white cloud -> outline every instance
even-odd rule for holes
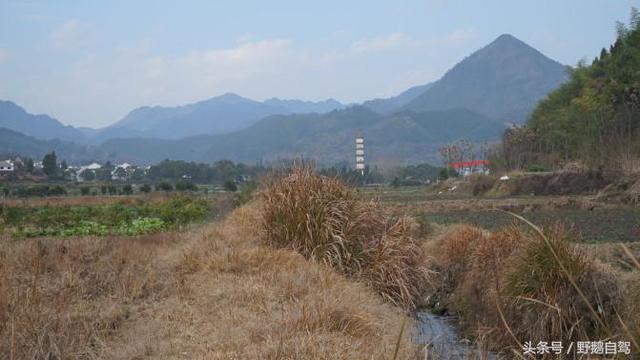
[[[52,72],[35,67],[27,79],[12,76],[9,82],[13,84],[11,98],[35,111],[48,113],[72,125],[103,126],[118,120],[134,108],[145,105],[175,106],[202,100],[231,91],[258,100],[273,97],[319,100],[333,97],[346,102],[361,101],[370,98],[396,94],[408,87],[433,80],[447,68],[429,66],[429,72],[424,72],[424,64],[436,56],[433,47],[441,44],[442,38],[417,41],[400,32],[344,44],[341,49],[326,43],[307,44],[295,43],[285,38],[254,40],[248,38],[234,46],[174,54],[157,53],[152,45],[141,43],[89,55],[85,52],[78,54],[77,60]],[[74,43],[72,35],[82,25],[73,22],[61,28],[55,40],[59,46],[69,46]]]
[[[395,32],[387,35],[364,39],[357,41],[351,45],[350,52],[357,53],[376,53],[411,45],[416,43],[403,33],[399,32]]]
[[[52,31],[49,36],[49,42],[51,47],[55,49],[75,49],[86,46],[92,37],[94,30],[94,26],[90,23],[81,21],[74,19],[70,19],[61,24]]]
[[[458,29],[451,32],[445,36],[444,41],[449,44],[456,45],[468,42],[477,38],[478,36],[478,31],[474,28],[461,28],[463,29]]]

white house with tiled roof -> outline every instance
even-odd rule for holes
[[[14,167],[14,163],[10,160],[0,160],[0,178],[1,178],[5,177],[13,173],[15,169]]]

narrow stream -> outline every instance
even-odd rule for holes
[[[416,312],[417,323],[417,327],[414,335],[416,343],[424,348],[425,359],[445,359],[449,360],[466,359],[499,359],[496,355],[485,350],[479,349],[466,339],[460,339],[458,336],[454,326],[455,318],[451,316],[436,315],[426,310]]]

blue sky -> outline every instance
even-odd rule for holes
[[[639,1],[615,0],[448,1],[442,0],[410,1],[142,1],[70,1],[0,0],[0,99],[12,100],[34,113],[47,113],[67,124],[98,127],[117,121],[133,108],[146,105],[178,105],[205,99],[230,91],[258,100],[274,97],[319,100],[332,97],[344,102],[359,102],[367,99],[394,95],[409,87],[436,80],[457,62],[503,33],[510,33],[563,64],[574,65],[582,58],[592,58],[615,39],[615,20],[627,21],[631,6],[639,6]]]

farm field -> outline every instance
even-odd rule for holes
[[[235,209],[231,194],[201,195],[178,195],[152,194],[147,196],[73,197],[11,201],[2,210],[3,233],[0,237],[0,359],[44,358],[51,359],[88,359],[291,358],[391,358],[398,347],[398,358],[411,358],[415,351],[408,331],[402,335],[401,328],[412,326],[412,320],[397,308],[385,302],[372,291],[319,264],[310,262],[294,251],[269,247],[260,241],[260,214],[256,203]],[[159,227],[145,227],[140,220],[153,218],[163,221]]]
[[[613,204],[596,201],[594,195],[552,196],[510,196],[497,198],[477,197],[467,194],[453,193],[439,194],[434,190],[425,187],[385,188],[360,189],[360,196],[366,199],[377,199],[391,211],[398,214],[410,214],[423,223],[432,223],[444,225],[459,224],[470,224],[489,230],[496,230],[518,222],[515,218],[504,211],[509,211],[523,216],[539,226],[550,226],[560,223],[575,232],[578,240],[589,243],[614,242],[640,242],[640,207],[633,205]]]
[[[280,201],[278,196],[296,186],[287,181],[274,190],[267,204],[262,195],[241,206],[234,193],[156,193],[125,196],[74,196],[7,200],[1,209],[0,265],[0,359],[25,358],[223,358],[392,358],[398,349],[397,359],[434,358],[434,339],[446,339],[435,347],[443,354],[457,353],[480,358],[514,348],[510,339],[499,336],[503,325],[478,316],[495,311],[491,292],[483,288],[489,280],[464,265],[463,252],[504,251],[511,248],[517,254],[536,242],[529,231],[501,209],[517,212],[556,235],[556,220],[561,218],[572,245],[560,242],[559,247],[574,246],[590,256],[584,260],[595,281],[610,281],[612,288],[597,294],[616,306],[611,311],[628,312],[634,301],[624,297],[621,288],[636,288],[637,268],[629,254],[640,258],[640,243],[636,237],[638,208],[595,202],[592,196],[521,196],[497,198],[475,197],[459,193],[440,194],[427,187],[345,189],[336,183],[321,192],[305,191],[317,181],[310,172],[310,185],[299,186],[300,194]],[[349,225],[364,232],[363,245],[383,235],[383,247],[352,254],[359,257],[380,251],[379,256],[336,265],[353,255],[334,254],[331,246],[318,255],[292,244],[304,234],[290,238],[277,227],[271,241],[265,241],[265,215],[275,224],[289,216],[286,229],[297,231],[296,221],[307,221],[306,211],[315,211],[312,204],[295,203],[306,194],[323,194],[338,196],[327,204],[352,201],[366,216],[355,212],[353,221],[363,221],[365,226]],[[505,301],[508,321],[524,339],[532,325],[519,318]],[[534,266],[504,252],[504,261],[514,262],[515,269],[496,270],[491,263],[473,265],[502,272],[499,281],[521,267]],[[471,289],[460,278],[460,271],[478,283]],[[309,217],[320,221],[310,228],[320,231],[328,224],[319,217]],[[471,290],[480,292],[478,303],[466,301]],[[568,287],[558,296],[576,298]],[[458,341],[466,338],[473,342],[463,346]],[[295,214],[288,211],[293,206],[302,206]],[[531,313],[544,309],[533,306],[527,310]],[[629,325],[637,328],[638,320],[630,320]],[[380,205],[366,205],[375,198]],[[566,250],[570,260],[574,250]],[[582,279],[581,286],[591,286]]]
[[[225,194],[202,196],[191,194],[157,194],[142,196],[61,197],[46,199],[32,198],[6,201],[0,208],[0,232],[5,236],[16,238],[51,236],[65,237],[76,236],[138,235],[178,229],[192,223],[213,219],[227,208],[232,207],[230,196]]]

